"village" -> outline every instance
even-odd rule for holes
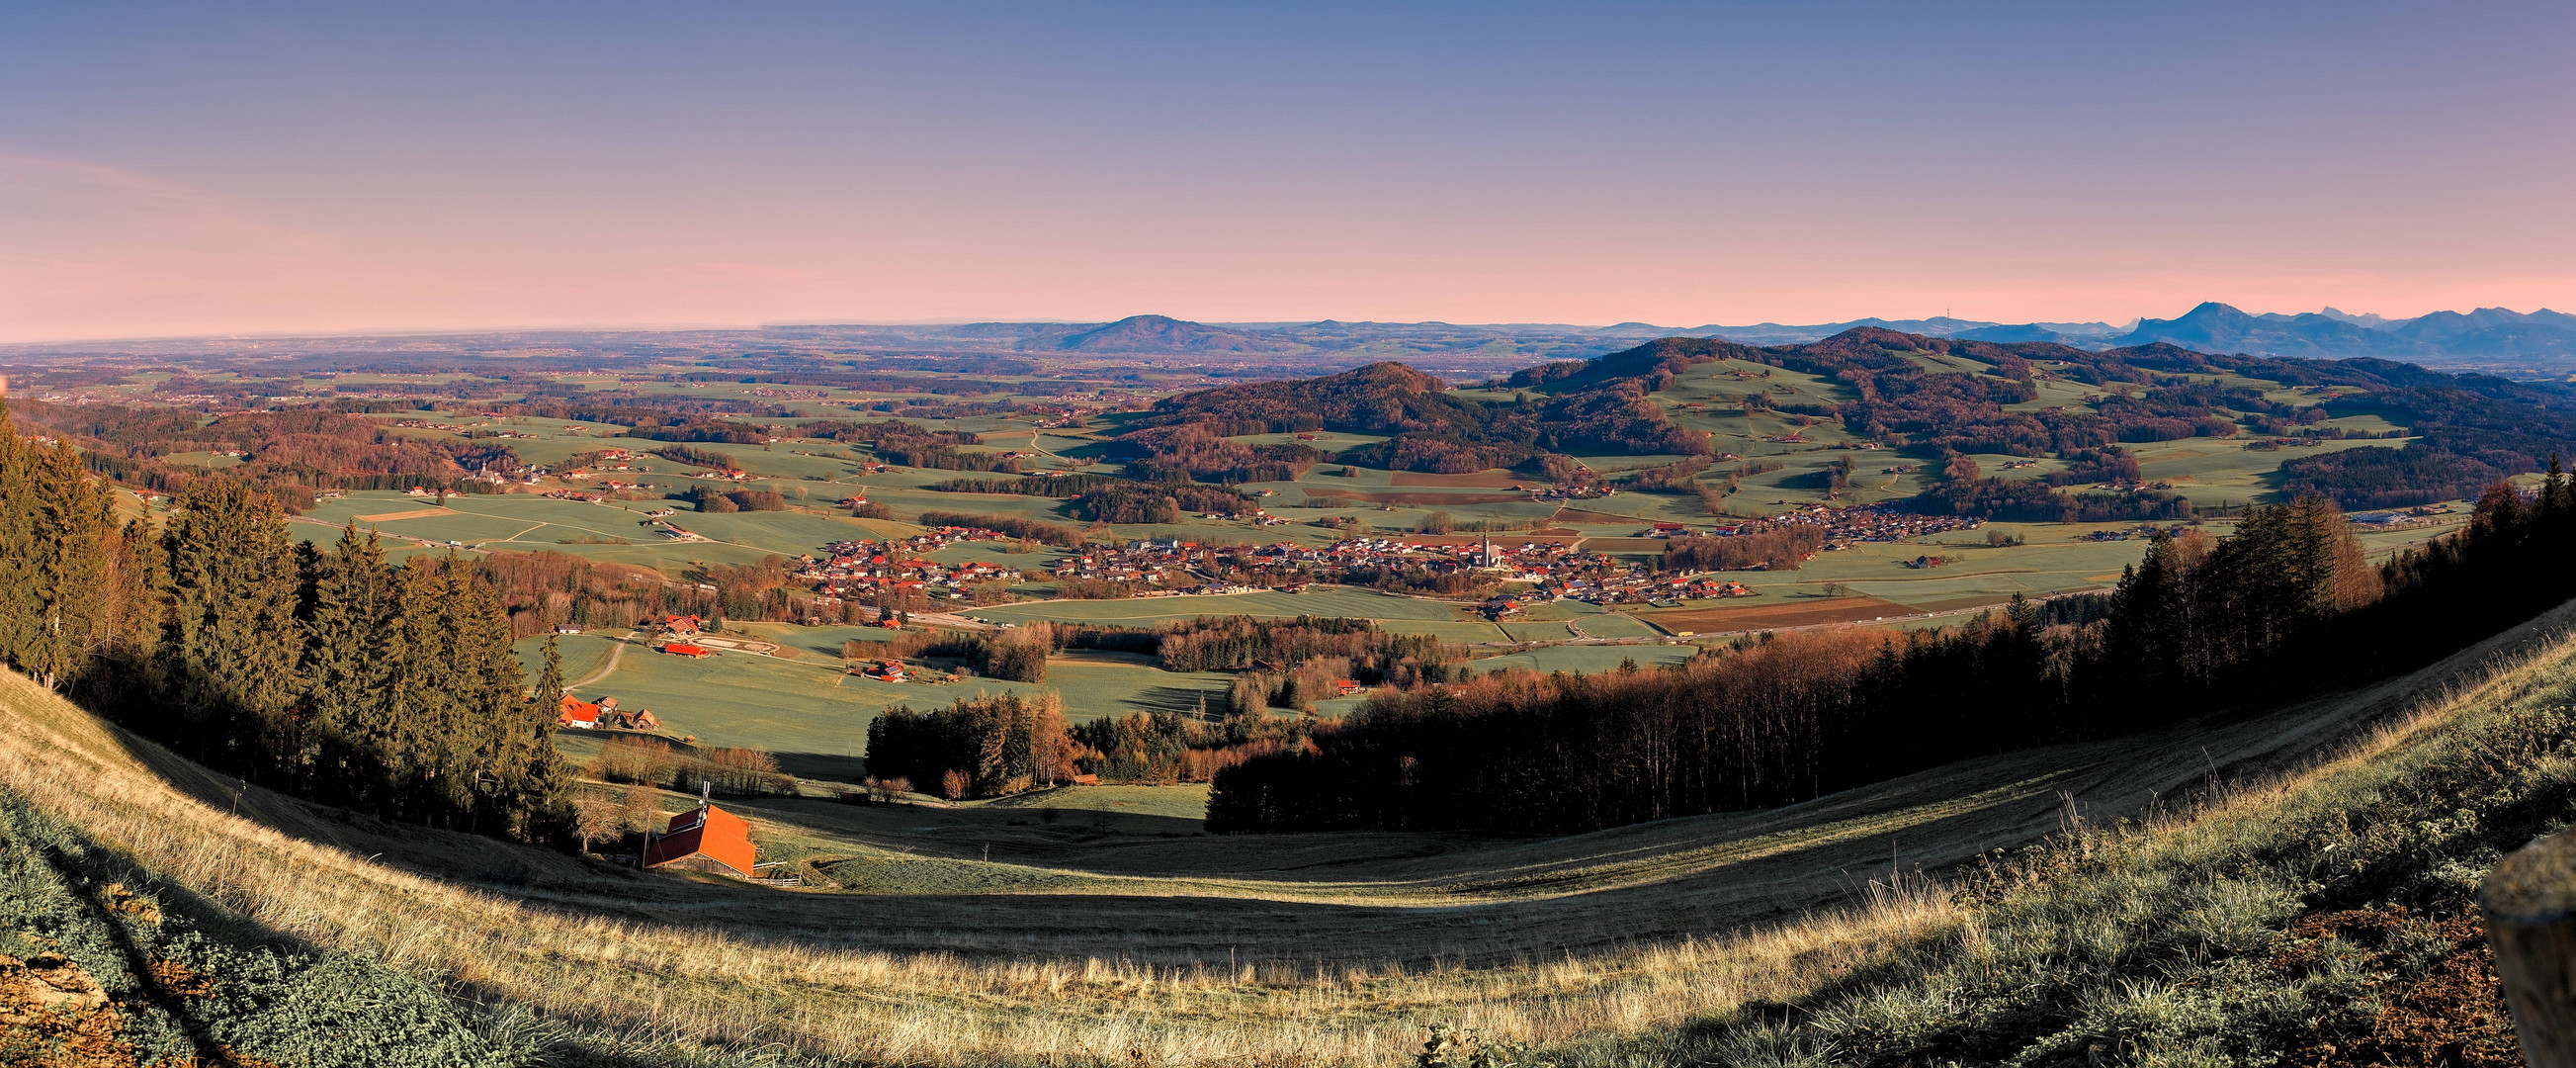
[[[817,552],[799,558],[794,576],[828,604],[854,598],[873,599],[886,594],[953,600],[968,599],[977,587],[1028,577],[1017,569],[982,561],[947,563],[927,559],[925,555],[948,546],[972,542],[1010,542],[1018,540],[997,531],[981,528],[943,527],[904,539],[835,541]]]
[[[1956,530],[1972,530],[1984,527],[1985,520],[1978,517],[1924,514],[1906,511],[1891,501],[1837,508],[1822,503],[1806,505],[1769,518],[1713,527],[1704,533],[1718,536],[1756,533],[1777,528],[1818,528],[1827,543],[1894,542]],[[1656,530],[1670,529],[1678,533],[1693,533],[1673,524],[1658,524]]]

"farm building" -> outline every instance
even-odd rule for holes
[[[603,710],[602,705],[583,701],[573,696],[565,696],[562,700],[556,726],[577,729],[590,729],[598,727]]]
[[[748,839],[748,824],[745,820],[703,801],[700,807],[673,817],[664,833],[654,838],[645,851],[643,866],[648,869],[670,867],[747,877],[753,876],[757,849]]]
[[[678,642],[670,642],[659,648],[663,653],[697,658],[712,657],[715,653],[707,648],[693,644]]]
[[[699,633],[704,628],[704,621],[697,615],[675,615],[667,617],[664,625],[666,632],[675,635],[687,636]]]
[[[1340,679],[1335,682],[1337,696],[1346,697],[1363,691],[1365,687],[1358,681],[1354,679]]]
[[[659,730],[662,725],[658,718],[648,709],[624,710],[608,711],[604,702],[603,707],[604,716],[609,726],[622,729],[650,731]]]

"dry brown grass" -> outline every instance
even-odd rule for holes
[[[820,1054],[902,1063],[1358,1065],[1392,1063],[1418,1044],[1428,1021],[1450,1021],[1539,1042],[1665,1026],[1751,998],[1781,998],[1893,945],[1954,923],[1953,907],[1932,895],[1883,893],[1867,903],[1770,931],[1479,968],[1262,961],[1233,967],[1213,960],[1178,966],[1099,958],[975,962],[950,953],[838,950],[682,924],[631,921],[608,911],[534,904],[414,875],[280,832],[197,800],[150,771],[142,755],[168,759],[12,674],[0,680],[0,776],[45,810],[76,822],[176,883],[285,933],[369,954],[480,996],[516,1002],[581,1023],[730,1045],[776,1043]]]
[[[2488,653],[2549,650],[2537,664],[2566,671],[2565,609],[2425,672],[2274,714],[2107,743],[2005,754],[1771,812],[1678,820],[1562,839],[1493,842],[1321,836],[1133,841],[1087,863],[1043,872],[1098,880],[1088,889],[804,895],[588,869],[568,858],[410,828],[355,833],[329,813],[220,779],[102,724],[18,676],[0,674],[0,781],[175,882],[283,933],[370,954],[481,998],[512,1001],[589,1026],[732,1045],[768,1043],[866,1061],[931,1064],[1381,1065],[1401,1061],[1434,1021],[1550,1044],[1668,1029],[1751,1000],[1785,1000],[1898,948],[1972,926],[1944,896],[1873,886],[1856,905],[1800,915],[1769,903],[1829,900],[1863,883],[1845,872],[1888,871],[1891,846],[1932,871],[2058,828],[2053,798],[2099,822],[2224,781],[2244,783],[2166,830],[2181,847],[2322,777],[2352,767],[2501,694]],[[446,854],[529,865],[546,874],[513,891],[477,889],[365,859],[375,849],[408,849],[415,864]],[[888,869],[962,864],[889,851]],[[1246,875],[1245,854],[1272,857],[1270,875]],[[1386,851],[1375,866],[1348,864],[1359,847]],[[864,841],[867,828],[854,819],[835,832]],[[364,842],[364,853],[318,843]]]

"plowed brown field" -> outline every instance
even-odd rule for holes
[[[1633,614],[1667,630],[1705,632],[1860,621],[1879,617],[1910,615],[1915,610],[1867,596],[1763,603],[1757,598],[1733,605]]]

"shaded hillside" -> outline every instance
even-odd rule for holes
[[[1129,454],[1161,459],[1200,438],[1178,432],[1189,427],[1210,438],[1323,430],[1391,436],[1389,441],[1343,453],[1344,460],[1403,470],[1453,473],[1516,465],[1550,452],[1641,454],[1712,452],[1707,434],[1675,426],[1647,396],[1652,384],[1632,377],[1603,378],[1588,389],[1561,390],[1532,404],[1501,404],[1452,396],[1444,383],[1400,363],[1384,362],[1325,377],[1246,384],[1185,394],[1160,401],[1121,442]]]
[[[1601,357],[1527,367],[1500,382],[1522,392],[1518,404],[1459,397],[1431,376],[1390,361],[1318,378],[1267,381],[1184,394],[1161,401],[1120,441],[1123,454],[1144,460],[1156,475],[1247,481],[1281,478],[1274,464],[1325,460],[1300,446],[1248,447],[1220,438],[1322,430],[1389,435],[1393,440],[1341,454],[1345,461],[1410,471],[1455,472],[1527,463],[1544,454],[1712,454],[1707,435],[1676,425],[1652,397],[1693,366],[1726,359],[1775,366],[1834,381],[1852,395],[1839,403],[1770,403],[1780,411],[1839,420],[1850,433],[1939,459],[1958,452],[2060,457],[2111,482],[2121,478],[2117,444],[2195,438],[2348,436],[2350,430],[2315,427],[2326,418],[2376,414],[2400,426],[2417,441],[2405,448],[2366,447],[2292,460],[2284,469],[2289,489],[2323,494],[2351,507],[2388,507],[2470,496],[2497,477],[2535,471],[2576,440],[2576,394],[2561,386],[2441,372],[2387,359],[2314,360],[2205,353],[2164,340],[2099,351],[2046,341],[1996,342],[1859,327],[1806,345],[1754,346],[1707,338],[1663,338]],[[2177,498],[2139,495],[2084,506],[2040,483],[1980,480],[1971,472],[1924,500],[1934,510],[2026,519],[2150,519],[2189,514]],[[2234,375],[2297,387],[2342,388],[2318,403],[2284,400],[2250,387],[2193,384],[2182,375]],[[2071,379],[2103,390],[2089,405],[2032,408],[2041,376]],[[1969,361],[1983,371],[1946,370],[1926,356]]]
[[[1145,427],[1203,423],[1223,435],[1282,433],[1323,429],[1363,433],[1425,433],[1471,436],[1490,415],[1490,406],[1449,396],[1444,382],[1400,363],[1382,362],[1328,376],[1255,383],[1187,393],[1159,401],[1137,425]]]
[[[2323,418],[2377,414],[2420,439],[2404,447],[2366,447],[2295,459],[2283,466],[2286,490],[2319,493],[2355,508],[2392,507],[2471,497],[2498,477],[2541,470],[2551,454],[2576,448],[2576,394],[2562,386],[2440,371],[2384,359],[2317,360],[2210,354],[2162,341],[2098,351],[2049,342],[2002,343],[1858,328],[1810,344],[1758,347],[1706,339],[1668,338],[1588,361],[1567,361],[1526,369],[1505,380],[1507,385],[1557,394],[1613,388],[1661,389],[1691,365],[1729,359],[1772,365],[1837,381],[1856,396],[1839,404],[1798,411],[1838,418],[1852,434],[1896,444],[1933,460],[1957,452],[2069,458],[2119,444],[2203,437],[2308,436]],[[2071,517],[2080,509],[2039,484],[1981,482],[1943,489],[1925,503],[1936,510],[2032,519]],[[2233,375],[2299,387],[2343,388],[2314,405],[2286,402],[2253,388],[2190,384],[2178,375]],[[2091,408],[2028,408],[2043,372],[2103,389]],[[1959,357],[1987,367],[1978,373],[1933,370],[1916,356]],[[2130,518],[2159,518],[2155,501]]]

